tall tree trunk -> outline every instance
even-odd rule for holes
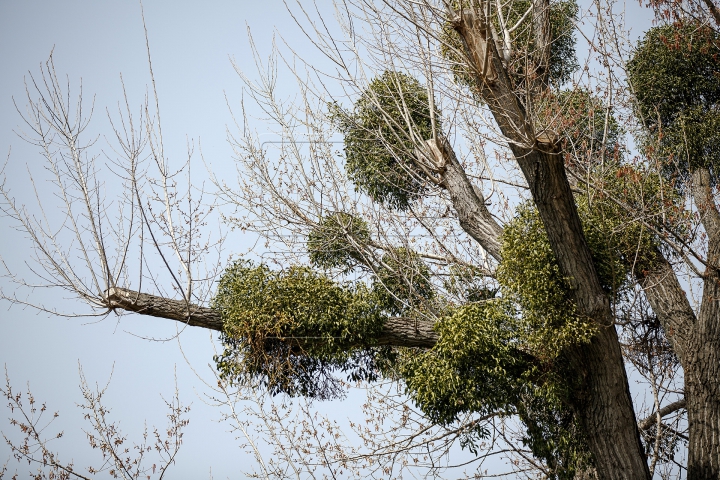
[[[685,393],[688,415],[689,436],[688,451],[688,480],[720,479],[720,215],[714,200],[710,171],[705,168],[698,168],[693,174],[692,194],[708,239],[708,252],[704,277],[702,302],[698,317],[685,352],[686,358],[683,364],[685,379]]]
[[[649,478],[649,472],[637,426],[622,355],[609,300],[602,290],[582,229],[565,171],[562,157],[556,154],[522,150],[520,146],[514,146],[515,155],[530,185],[534,200],[544,224],[554,253],[562,270],[569,278],[579,312],[591,318],[599,325],[600,329],[590,343],[576,346],[569,353],[575,372],[583,376],[584,390],[575,400],[574,407],[585,430],[590,448],[595,460],[599,479],[616,479]]]
[[[535,136],[533,126],[517,96],[490,34],[489,24],[480,10],[462,11],[453,20],[453,26],[464,42],[469,65],[475,72],[478,91],[490,109],[527,181],[560,267],[570,280],[579,313],[593,319],[601,329],[589,344],[577,346],[568,354],[577,373],[583,377],[584,389],[575,399],[574,407],[584,429],[596,464],[599,479],[649,479],[649,471],[640,439],[613,316],[608,299],[601,287],[582,229],[565,171],[564,162],[553,139],[544,139],[541,143]]]
[[[720,480],[720,332],[717,326],[719,313],[717,305],[720,288],[715,288],[712,311],[715,317],[714,325],[698,325],[692,342],[689,346],[693,352],[684,368],[686,406],[688,414],[689,435],[688,450],[688,480]],[[715,281],[720,281],[716,275]]]

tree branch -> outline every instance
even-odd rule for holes
[[[667,405],[656,412],[654,412],[646,418],[638,423],[638,428],[641,430],[646,430],[653,426],[657,421],[658,413],[661,418],[682,409],[686,408],[686,401],[684,398],[677,401]]]
[[[214,309],[187,303],[181,300],[175,300],[122,288],[116,287],[108,290],[106,297],[108,308],[113,309],[120,309],[145,315],[179,321],[190,326],[196,326],[217,331],[223,331],[223,323],[219,313]],[[427,320],[412,319],[401,317],[393,317],[386,320],[382,333],[375,339],[378,345],[385,346],[431,348],[438,340],[439,336],[433,329],[434,322]]]
[[[218,331],[223,331],[223,323],[218,312],[213,309],[192,304],[182,300],[175,300],[153,295],[122,288],[115,287],[107,290],[106,297],[108,308],[113,309],[120,309],[145,315],[174,320],[182,322],[190,326],[197,326]]]
[[[428,140],[427,145],[441,173],[442,185],[448,192],[460,224],[464,231],[474,239],[495,259],[499,261],[501,257],[500,252],[501,248],[500,239],[502,232],[502,228],[493,217],[486,205],[481,191],[473,186],[459,162],[447,139],[443,137],[436,140]]]
[[[658,317],[675,352],[683,364],[688,360],[686,347],[689,343],[689,337],[693,332],[696,321],[696,316],[672,266],[659,249],[655,249],[654,255],[656,260],[652,268],[647,271],[636,272],[637,281],[643,290],[653,311]]]

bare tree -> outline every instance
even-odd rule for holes
[[[384,407],[396,411],[403,429],[378,436],[358,427],[354,432],[367,449],[342,446],[343,433],[301,406],[299,423],[287,423],[289,414],[254,397],[260,424],[277,449],[277,460],[259,463],[262,477],[311,477],[320,465],[337,475],[370,471],[379,476],[394,475],[416,460],[431,475],[441,475],[449,465],[436,463],[456,441],[476,449],[470,438],[488,437],[508,445],[520,469],[557,477],[638,478],[674,474],[676,446],[687,441],[687,478],[719,478],[720,416],[717,278],[718,219],[716,170],[690,160],[669,174],[662,140],[643,108],[643,93],[633,76],[635,54],[611,5],[595,2],[580,18],[576,3],[548,1],[373,2],[360,0],[338,3],[336,13],[344,38],[329,30],[326,19],[298,5],[293,14],[316,46],[336,67],[322,73],[287,46],[264,65],[255,49],[258,77],[238,71],[251,100],[261,107],[279,141],[268,147],[243,109],[237,118],[238,133],[230,135],[238,166],[238,183],[215,177],[217,201],[236,209],[223,212],[225,222],[256,234],[265,242],[262,267],[235,266],[235,275],[261,275],[263,282],[281,285],[286,278],[320,282],[338,295],[370,290],[384,302],[381,325],[370,334],[342,342],[341,335],[294,330],[294,310],[259,311],[272,322],[232,318],[219,293],[210,304],[211,283],[225,266],[211,261],[208,274],[197,269],[215,244],[202,238],[204,223],[215,204],[203,205],[203,190],[189,185],[182,193],[164,155],[157,96],[134,118],[127,103],[114,125],[119,148],[113,165],[122,184],[117,219],[110,220],[90,142],[79,141],[87,125],[81,102],[70,110],[68,87],[62,87],[50,60],[29,90],[28,139],[42,148],[66,215],[59,228],[15,203],[5,186],[3,211],[33,240],[42,285],[65,288],[90,305],[97,316],[121,310],[170,319],[222,332],[227,346],[219,392],[237,428],[254,445],[234,407],[226,377],[240,376],[243,395],[257,395],[257,389],[331,397],[346,388],[332,373],[353,363],[360,379],[405,383],[420,412],[395,394],[370,392],[376,420]],[[512,428],[514,420],[544,440],[539,411],[530,395],[487,410],[459,405],[450,421],[426,402],[398,359],[431,355],[448,345],[451,332],[442,326],[461,308],[489,308],[516,295],[514,321],[533,311],[532,301],[522,302],[525,279],[508,281],[512,256],[536,256],[538,243],[527,251],[512,250],[512,235],[521,219],[535,219],[546,242],[574,319],[572,335],[537,324],[512,324],[515,335],[503,344],[522,360],[546,373],[561,365],[575,380],[559,414],[580,446],[568,466],[547,443],[524,450]],[[717,8],[711,2],[683,4],[681,20],[716,33]],[[645,377],[652,406],[637,413],[630,396],[626,364]],[[298,81],[298,97],[289,104],[276,95],[280,70]],[[579,73],[571,39],[581,33],[590,50]],[[627,152],[623,136],[628,131],[641,141],[638,152]],[[10,292],[3,298],[55,312]],[[148,272],[151,251],[166,269]],[[343,156],[332,141],[339,130],[344,136]],[[300,446],[284,450],[288,438],[300,436]],[[353,142],[371,144],[375,150],[353,150]],[[85,264],[80,268],[65,245],[70,245]],[[697,302],[683,287],[703,290]],[[574,29],[583,20],[593,25],[593,31]],[[710,58],[719,46],[710,32]],[[429,449],[426,463],[418,461],[421,449]]]
[[[175,460],[183,441],[183,430],[190,421],[184,418],[190,409],[180,403],[177,388],[173,398],[165,402],[168,408],[168,425],[164,433],[155,428],[150,432],[145,428],[140,442],[131,444],[119,428],[119,424],[110,420],[110,410],[101,403],[108,386],[92,389],[80,369],[80,388],[84,402],[79,405],[90,428],[85,431],[89,446],[100,453],[102,460],[99,466],[91,466],[80,469],[72,462],[64,461],[55,444],[64,436],[62,431],[53,434],[48,431],[59,416],[58,412],[51,413],[46,403],[40,403],[28,388],[25,393],[14,391],[6,370],[5,385],[0,391],[11,413],[10,425],[17,428],[22,437],[20,441],[13,439],[14,435],[3,433],[3,439],[10,448],[12,455],[17,462],[31,467],[30,476],[35,479],[90,479],[102,474],[126,480],[145,478],[165,478],[166,473]],[[0,478],[8,472],[6,464]],[[12,478],[18,478],[17,472]]]

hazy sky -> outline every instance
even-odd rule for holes
[[[238,470],[247,468],[251,457],[243,457],[233,436],[219,420],[219,411],[203,404],[196,393],[205,391],[184,358],[207,378],[213,353],[209,331],[187,328],[178,341],[152,342],[138,337],[170,338],[177,332],[175,322],[144,317],[109,317],[103,320],[57,318],[0,303],[0,366],[5,365],[15,387],[20,388],[28,381],[35,396],[62,414],[57,425],[67,436],[56,443],[66,459],[73,456],[76,466],[99,463],[97,452],[90,452],[79,427],[83,425],[76,403],[81,401],[77,365],[81,364],[89,381],[104,383],[113,375],[106,402],[131,436],[142,429],[143,421],[165,427],[165,410],[160,394],[171,396],[176,366],[182,401],[193,404],[185,444],[171,478],[210,478],[242,478]],[[75,93],[81,80],[86,101],[95,94],[95,110],[90,132],[110,136],[106,107],[114,112],[122,98],[121,73],[133,105],[139,106],[150,80],[139,3],[133,0],[0,1],[0,9],[0,152],[10,159],[5,169],[9,186],[20,202],[33,202],[26,171],[41,174],[42,164],[38,149],[19,139],[12,131],[24,128],[12,100],[23,110],[26,103],[24,81],[30,73],[38,77],[40,64],[53,52],[57,73],[68,78]],[[297,43],[299,33],[281,1],[147,1],[144,6],[159,96],[166,150],[171,160],[183,160],[187,139],[201,140],[205,159],[220,173],[232,165],[232,151],[226,140],[226,124],[231,123],[225,96],[237,105],[242,86],[229,61],[232,55],[243,70],[254,71],[246,28],[251,27],[259,50],[267,55],[275,28]],[[0,254],[12,270],[28,275],[23,263],[29,254],[29,240],[11,229],[9,219],[0,219]],[[32,299],[42,299],[70,309],[81,304],[61,301],[62,292],[31,291]],[[0,468],[10,453],[4,442],[0,446]],[[9,431],[5,409],[0,414],[0,430]],[[100,136],[95,151],[108,150],[108,141]],[[40,195],[52,205],[45,186],[39,185]],[[7,292],[13,288],[5,278],[0,283]],[[200,162],[195,171],[204,169]]]
[[[89,381],[105,383],[113,371],[107,401],[130,435],[139,431],[144,420],[163,427],[165,412],[160,394],[172,395],[175,370],[183,402],[193,404],[185,443],[171,478],[210,478],[243,478],[238,472],[252,459],[243,455],[214,408],[204,405],[196,394],[205,390],[192,372],[192,367],[206,374],[213,352],[210,332],[187,328],[178,341],[154,342],[139,337],[171,338],[177,331],[173,321],[126,316],[119,321],[112,315],[103,320],[58,318],[0,303],[0,366],[5,365],[15,388],[22,388],[28,381],[36,397],[62,413],[57,427],[67,433],[58,443],[58,450],[73,457],[77,466],[96,463],[98,457],[85,446],[83,434],[78,431],[82,415],[74,405],[81,400],[78,385],[78,364],[82,366]],[[95,110],[91,132],[110,135],[106,109],[114,110],[122,98],[121,73],[133,104],[139,106],[149,81],[147,59],[139,3],[133,0],[13,0],[0,0],[0,152],[10,187],[21,202],[32,202],[26,171],[37,173],[42,167],[38,149],[20,140],[13,131],[23,128],[13,102],[22,110],[26,102],[24,80],[39,73],[39,65],[53,52],[57,73],[67,76],[74,89],[81,81],[86,99],[95,95]],[[145,12],[158,90],[167,152],[170,159],[183,159],[188,138],[202,141],[204,159],[220,174],[232,166],[232,151],[226,140],[226,125],[231,123],[225,96],[235,106],[241,97],[241,84],[230,63],[233,56],[242,70],[254,72],[247,34],[250,26],[261,54],[268,54],[274,31],[279,31],[312,62],[322,62],[306,43],[281,1],[169,1],[145,0]],[[7,219],[0,219],[0,254],[11,269],[27,275],[24,263],[30,252],[28,239],[12,229]],[[63,306],[74,305],[63,301],[61,293],[36,290],[31,295]],[[360,397],[333,406],[337,413],[352,415]],[[0,444],[0,468],[10,453],[5,443]],[[4,409],[0,413],[0,430],[9,431]],[[96,148],[107,150],[106,138],[100,137]],[[12,288],[7,279],[0,278],[0,285],[7,291]],[[242,237],[237,237],[237,251],[247,247]],[[40,185],[41,197],[47,191]]]

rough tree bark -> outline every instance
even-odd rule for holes
[[[441,175],[441,187],[445,188],[449,195],[462,229],[482,246],[489,255],[499,261],[501,257],[500,251],[501,249],[500,238],[502,234],[502,228],[493,217],[486,205],[481,191],[473,186],[459,162],[450,144],[445,138],[441,137],[437,141],[428,139],[427,144]]]
[[[468,64],[474,70],[480,94],[490,109],[530,187],[533,198],[545,227],[553,251],[563,272],[569,277],[579,312],[595,321],[601,329],[589,344],[576,347],[568,354],[577,373],[584,378],[585,393],[576,399],[574,407],[587,435],[589,446],[596,462],[599,479],[648,479],[649,472],[640,438],[610,304],[602,289],[587,245],[566,174],[562,156],[552,140],[539,142],[534,132],[533,126],[516,94],[490,33],[490,27],[480,11],[462,11],[453,18],[453,26],[461,37],[466,48]]]
[[[684,370],[686,407],[688,412],[689,438],[688,449],[688,480],[720,479],[720,214],[715,204],[711,183],[711,172],[706,168],[698,168],[692,174],[692,195],[708,240],[708,247],[706,269],[704,273],[702,302],[697,319],[692,329],[684,352],[685,358],[683,365]]]

